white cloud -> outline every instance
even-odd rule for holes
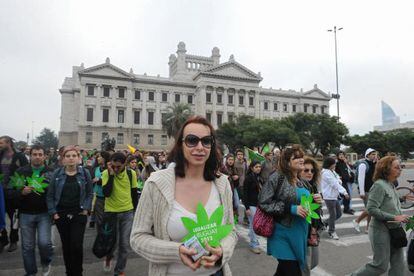
[[[264,79],[261,85],[267,87],[290,89],[311,89],[316,82],[324,91],[335,92],[335,78],[333,34],[325,31],[335,25],[345,28],[338,33],[339,82],[341,96],[341,119],[350,127],[351,133],[364,133],[380,122],[380,101],[384,100],[390,104],[403,121],[414,119],[412,108],[412,95],[414,63],[412,30],[414,22],[411,18],[412,5],[410,1],[235,1],[184,0],[142,1],[67,1],[39,0],[23,1],[1,0],[0,19],[0,88],[1,132],[23,140],[31,131],[32,121],[35,121],[35,135],[45,126],[59,131],[60,101],[59,88],[64,78],[71,75],[71,67],[84,62],[86,67],[102,63],[108,55],[112,63],[126,70],[132,67],[136,73],[160,74],[164,76],[168,74],[168,55],[175,52],[178,41],[186,41],[188,53],[210,56],[212,47],[217,46],[221,49],[222,61],[226,61],[230,54],[234,54],[237,60],[254,71],[260,71]],[[336,102],[331,101],[331,113],[336,115]]]

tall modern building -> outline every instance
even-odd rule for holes
[[[259,85],[262,80],[261,74],[253,71],[236,61],[233,55],[226,62],[221,62],[220,50],[214,46],[211,56],[187,55],[186,45],[180,41],[175,54],[171,54],[168,61],[169,77],[153,76],[142,74],[135,74],[132,69],[128,72],[112,64],[109,58],[102,64],[86,68],[82,65],[73,67],[72,76],[66,77],[60,90],[61,98],[61,125],[59,135],[60,145],[77,144],[86,149],[98,147],[105,136],[116,137],[117,148],[125,148],[126,144],[149,150],[159,150],[167,148],[171,141],[162,129],[162,119],[165,115],[168,107],[175,103],[188,103],[194,113],[205,116],[216,128],[242,114],[250,115],[259,118],[278,118],[301,112],[321,114],[329,112],[330,95],[319,89],[316,85],[308,91],[300,91],[264,88]]]
[[[383,126],[390,125],[400,124],[400,119],[395,113],[391,106],[386,103],[383,101],[381,101],[382,115],[382,124]]]
[[[393,130],[397,129],[408,128],[413,128],[414,130],[414,121],[410,121],[403,123],[400,122],[400,117],[396,115],[396,114],[389,104],[388,104],[383,101],[381,101],[382,119],[382,125],[380,126],[374,126],[374,130],[384,132]]]

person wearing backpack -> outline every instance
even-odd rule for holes
[[[361,199],[363,199],[364,204],[365,208],[367,206],[368,198],[369,194],[368,193],[373,184],[373,177],[375,169],[375,166],[377,158],[377,150],[370,148],[368,148],[365,153],[365,159],[357,161],[355,165],[356,169],[355,180],[358,185]],[[370,221],[370,217],[366,209],[361,214],[357,219],[353,220],[353,225],[356,231],[361,232],[359,223],[365,218],[367,218],[367,225],[365,233],[368,233],[368,229]]]
[[[126,157],[124,153],[120,152],[116,152],[110,158],[111,162],[108,165],[108,169],[102,172],[102,186],[105,199],[104,210],[106,215],[116,216],[118,228],[118,252],[117,262],[114,271],[114,275],[125,275],[124,271],[127,261],[130,235],[132,227],[134,209],[136,209],[138,192],[137,191],[137,177],[136,172],[130,169],[126,168]],[[111,269],[111,263],[112,259],[107,257],[105,262],[104,270],[107,271]]]

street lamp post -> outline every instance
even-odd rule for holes
[[[339,120],[339,101],[340,97],[339,92],[338,75],[338,71],[337,52],[337,37],[336,35],[337,31],[339,31],[343,29],[342,27],[338,28],[335,26],[334,26],[333,30],[331,29],[328,30],[328,32],[332,32],[334,33],[335,49],[335,59],[336,77],[336,94],[331,96],[333,97],[332,98],[337,100],[337,112],[338,122]]]

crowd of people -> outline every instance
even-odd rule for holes
[[[50,275],[53,257],[52,226],[57,228],[61,241],[66,275],[73,276],[83,275],[84,235],[87,227],[96,228],[97,236],[101,235],[107,221],[115,221],[117,243],[103,256],[103,271],[124,276],[130,249],[149,261],[149,275],[232,275],[228,263],[232,256],[238,239],[235,226],[220,242],[220,246],[203,245],[208,254],[196,259],[197,251],[184,245],[181,240],[189,233],[181,221],[182,216],[196,220],[197,205],[201,203],[210,217],[219,206],[223,206],[223,223],[234,225],[238,223],[248,226],[249,247],[254,254],[262,254],[254,225],[255,214],[260,210],[273,218],[275,228],[267,240],[267,254],[277,259],[278,266],[274,275],[309,275],[319,262],[319,244],[321,232],[327,230],[329,239],[340,239],[335,230],[335,223],[344,213],[353,214],[352,195],[355,187],[367,208],[352,222],[356,232],[361,232],[359,224],[365,218],[372,221],[367,228],[373,252],[373,261],[351,275],[381,275],[389,270],[389,275],[403,275],[404,267],[403,247],[395,247],[393,232],[401,231],[400,223],[406,223],[410,217],[402,214],[399,199],[395,190],[401,170],[397,157],[390,155],[380,159],[376,150],[368,147],[363,158],[351,165],[342,151],[326,157],[320,162],[307,155],[299,145],[263,152],[263,159],[248,159],[242,149],[223,156],[214,129],[204,117],[195,116],[186,121],[180,130],[170,152],[114,151],[87,151],[75,146],[64,146],[55,154],[38,143],[21,151],[15,149],[12,137],[0,136],[0,251],[14,252],[20,242],[25,275]],[[329,214],[323,214],[321,206],[314,211],[319,215],[307,223],[309,212],[301,203],[302,196],[310,196],[315,203],[326,205]],[[39,253],[41,268],[37,269],[36,246]]]

